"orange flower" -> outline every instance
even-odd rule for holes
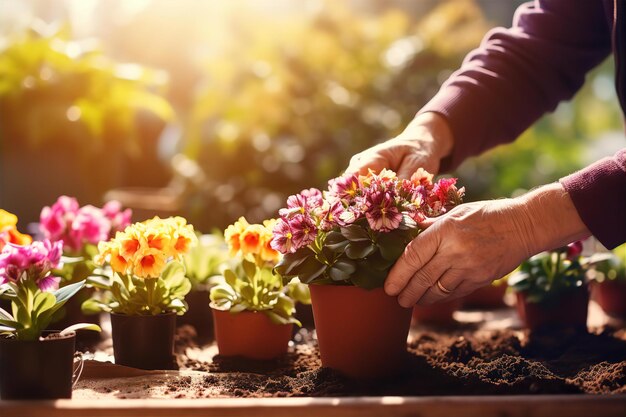
[[[241,234],[245,231],[249,224],[244,217],[240,217],[237,222],[227,227],[224,233],[224,237],[227,244],[229,248],[231,255],[235,254],[241,249],[240,238]]]
[[[266,231],[263,225],[257,224],[252,224],[247,227],[240,235],[240,246],[241,250],[244,255],[249,254],[259,254],[261,250],[262,243],[262,237]]]
[[[141,246],[141,241],[139,236],[134,236],[130,234],[125,231],[125,232],[119,232],[115,239],[120,245],[119,251],[121,255],[125,257],[127,260],[131,260],[136,254],[139,250]]]
[[[147,279],[158,278],[164,270],[166,262],[166,259],[163,253],[154,249],[148,249],[139,254],[138,254],[136,263],[134,266],[134,274],[141,278]]]
[[[110,249],[110,264],[112,269],[116,272],[122,274],[126,274],[128,270],[131,265],[129,261],[125,257],[120,254],[119,248],[115,247]]]

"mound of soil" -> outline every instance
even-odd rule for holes
[[[626,393],[626,331],[623,322],[596,321],[590,333],[574,329],[555,329],[532,334],[517,329],[512,310],[479,313],[469,311],[447,326],[412,328],[408,348],[410,358],[404,374],[391,379],[367,383],[348,380],[329,369],[322,368],[314,330],[301,329],[295,334],[287,355],[273,361],[257,361],[219,356],[215,343],[199,344],[193,326],[184,326],[177,329],[176,346],[177,371],[145,371],[113,365],[106,362],[112,360],[112,343],[110,338],[102,341],[86,364],[84,373],[74,390],[74,398],[188,398],[263,397],[394,396],[525,394],[558,394],[577,393],[600,394]]]
[[[228,358],[217,355],[209,359],[202,359],[202,350],[214,348],[194,346],[192,338],[182,330],[178,339],[178,362],[181,370],[201,371],[203,378],[184,376],[168,380],[166,391],[174,397],[266,397],[321,396],[448,395],[530,394],[583,393],[597,394],[626,393],[626,344],[623,331],[618,332],[607,330],[591,333],[576,331],[556,331],[529,335],[525,332],[512,330],[450,330],[445,333],[425,330],[412,335],[408,348],[411,355],[405,374],[392,379],[367,383],[348,380],[321,365],[314,332],[304,329],[296,335],[294,344],[285,357],[271,361],[254,361],[241,358]],[[189,356],[190,349],[196,353]]]

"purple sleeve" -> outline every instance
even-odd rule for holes
[[[437,112],[448,120],[455,139],[454,149],[451,156],[442,161],[442,171],[454,169],[467,157],[478,154],[498,144],[513,141],[530,125],[546,112],[554,110],[560,101],[571,98],[584,82],[585,74],[603,60],[610,51],[611,36],[604,3],[598,0],[540,0],[520,6],[516,12],[512,27],[508,29],[497,28],[489,32],[479,47],[467,56],[461,68],[448,79],[437,94],[420,112]]]
[[[606,247],[611,249],[626,241],[626,148],[618,152],[611,158],[605,158],[573,174],[561,179],[561,183],[571,197],[579,215],[592,234]]]

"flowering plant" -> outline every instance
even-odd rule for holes
[[[390,268],[399,257],[408,243],[422,231],[418,223],[428,217],[438,216],[461,203],[465,188],[457,189],[455,178],[445,178],[433,183],[433,176],[420,168],[409,180],[399,179],[393,171],[384,170],[378,174],[371,172],[364,176],[347,174],[330,181],[328,190],[323,193],[316,189],[305,190],[288,198],[287,207],[279,211],[280,217],[273,231],[272,247],[285,255],[275,270],[286,279],[298,276],[303,283],[353,285],[369,289],[382,286]]]
[[[18,245],[27,245],[32,242],[32,238],[28,235],[20,233],[17,229],[17,216],[2,209],[0,209],[0,251],[8,243],[12,243]]]
[[[582,248],[582,242],[576,241],[567,246],[550,251],[543,252],[532,257],[522,263],[517,271],[508,278],[508,285],[516,292],[523,292],[527,294],[526,301],[533,303],[542,303],[558,297],[563,293],[580,288],[585,284],[586,267],[588,263],[584,262],[581,256]]]
[[[97,265],[110,265],[110,279],[95,276],[88,279],[96,288],[107,291],[103,299],[93,298],[83,303],[83,311],[88,312],[104,311],[131,315],[155,315],[171,312],[182,314],[188,309],[183,297],[191,290],[191,284],[185,276],[185,268],[181,261],[184,254],[198,241],[192,226],[187,224],[185,219],[180,217],[172,217],[165,219],[155,218],[128,226],[123,232],[118,232],[114,238],[107,242],[101,242],[98,246],[99,253],[94,259]]]
[[[100,208],[89,205],[80,207],[78,201],[74,198],[66,196],[60,196],[54,204],[43,208],[40,215],[40,230],[44,237],[54,242],[63,242],[63,268],[55,272],[66,282],[75,282],[86,278],[93,272],[96,267],[92,260],[97,253],[97,246],[100,242],[108,240],[129,225],[132,213],[130,209],[122,210],[120,202],[110,201]]]
[[[9,334],[19,340],[37,340],[40,336],[42,331],[50,324],[53,314],[84,285],[83,281],[58,289],[60,278],[51,275],[51,271],[58,266],[61,258],[62,245],[60,242],[52,243],[47,239],[42,242],[34,242],[29,245],[16,245],[8,242],[0,252],[0,290],[11,299],[12,314],[0,308],[0,333]],[[101,330],[98,326],[91,324],[78,324],[69,327],[60,333],[65,333],[79,329]]]
[[[228,311],[232,313],[238,313],[245,310],[261,312],[269,317],[271,321],[277,324],[283,324],[294,323],[300,325],[299,321],[293,317],[296,302],[310,304],[310,297],[308,289],[295,280],[287,285],[283,285],[281,277],[273,273],[273,269],[281,258],[281,254],[271,247],[272,231],[276,220],[268,220],[261,224],[249,224],[243,217],[225,230],[225,238],[231,253],[240,259],[239,263],[234,269],[225,269],[223,273],[223,281],[210,290],[211,307],[217,310]]]

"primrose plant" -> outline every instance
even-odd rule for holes
[[[296,279],[284,285],[281,277],[274,273],[273,269],[281,258],[281,254],[271,247],[272,231],[276,221],[268,220],[261,224],[249,224],[243,216],[235,223],[227,228],[225,232],[225,238],[230,251],[239,261],[235,268],[223,270],[223,281],[210,290],[211,307],[217,310],[228,311],[235,314],[244,311],[258,312],[266,315],[275,324],[302,324],[294,317],[296,301],[310,305],[310,295],[307,287],[302,284]]]
[[[82,305],[83,311],[90,313],[101,311],[130,315],[155,315],[174,312],[180,315],[186,311],[187,305],[184,298],[191,288],[191,284],[186,276],[182,258],[197,242],[197,237],[192,226],[182,217],[174,217],[163,219],[156,217],[147,221],[131,225],[107,242],[100,242],[99,253],[95,258],[95,263],[106,267],[102,276],[93,276],[88,280],[97,288],[105,292],[86,301]]]
[[[14,338],[18,340],[37,340],[41,337],[43,330],[48,327],[55,312],[60,308],[77,292],[84,286],[84,280],[59,289],[60,278],[52,275],[52,270],[58,267],[61,259],[62,249],[62,242],[51,243],[48,239],[22,246],[9,243],[5,244],[0,254],[0,291],[11,300],[11,313],[0,308],[0,333],[5,337]],[[100,331],[99,327],[93,324],[79,323],[64,329],[60,334],[67,334],[79,329],[86,329]]]

